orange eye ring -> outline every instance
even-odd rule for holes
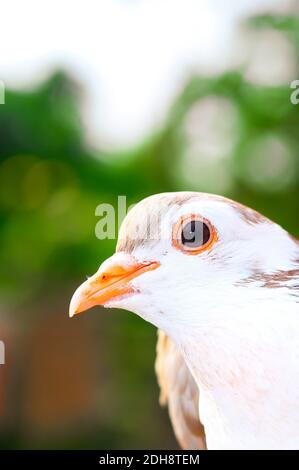
[[[172,243],[175,248],[181,251],[186,254],[191,255],[196,255],[211,248],[218,239],[217,232],[213,225],[205,218],[195,214],[188,214],[180,217],[178,221],[174,224],[172,234]],[[205,225],[209,232],[209,238],[205,242],[198,246],[193,247],[184,245],[182,241],[182,237],[183,231],[187,224],[194,221],[198,221]]]

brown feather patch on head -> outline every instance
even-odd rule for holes
[[[157,241],[161,238],[161,220],[172,206],[180,207],[185,203],[196,197],[198,197],[199,193],[191,193],[177,193],[176,195],[172,193],[167,193],[151,196],[143,200],[131,209],[127,215],[122,225],[119,235],[116,251],[123,251],[130,254],[135,248]]]
[[[243,220],[247,223],[251,225],[267,222],[271,222],[266,217],[262,215],[258,212],[239,203],[232,201],[228,202],[239,214]]]
[[[136,248],[158,241],[161,237],[161,220],[170,209],[176,206],[179,208],[186,203],[196,199],[201,200],[219,201],[228,205],[234,209],[239,215],[243,221],[251,225],[261,223],[270,222],[267,218],[263,216],[256,211],[232,200],[221,196],[206,193],[194,192],[179,192],[175,193],[164,193],[151,196],[143,200],[133,207],[127,215],[121,227],[117,244],[116,251],[123,251],[130,254]]]

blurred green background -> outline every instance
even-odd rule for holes
[[[92,150],[85,144],[79,114],[78,101],[81,91],[77,79],[59,70],[33,90],[25,92],[6,91],[6,104],[0,106],[0,277],[0,337],[6,344],[7,365],[0,367],[0,448],[69,448],[74,449],[175,448],[176,444],[166,411],[159,407],[157,386],[154,371],[156,332],[153,327],[130,313],[97,309],[72,320],[67,317],[69,300],[75,288],[88,276],[96,271],[100,263],[114,252],[115,240],[98,241],[94,232],[97,219],[94,209],[102,202],[117,204],[117,195],[126,195],[129,205],[151,194],[164,191],[195,190],[219,193],[251,206],[281,224],[294,235],[299,235],[299,107],[290,103],[291,85],[257,85],[248,80],[242,68],[235,67],[232,71],[216,76],[191,76],[177,96],[160,128],[135,148],[117,151]],[[272,30],[282,33],[293,46],[298,59],[299,45],[299,24],[296,16],[257,16],[249,20],[246,27],[255,31]],[[295,79],[299,79],[298,61]]]

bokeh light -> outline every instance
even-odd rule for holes
[[[299,165],[299,106],[292,105],[290,82],[298,79],[299,23],[297,9],[292,2],[247,0],[242,2],[159,0],[84,2],[41,2],[30,0],[24,3],[8,2],[0,35],[7,36],[0,60],[1,71],[7,80],[5,105],[0,106],[0,338],[5,341],[9,362],[0,372],[0,448],[73,448],[175,448],[176,444],[166,411],[160,408],[154,369],[156,330],[132,314],[113,310],[105,313],[99,308],[71,322],[67,315],[69,300],[75,288],[115,251],[116,240],[98,240],[95,235],[97,205],[107,202],[117,208],[118,195],[126,195],[128,206],[153,193],[183,190],[208,191],[228,196],[258,210],[298,237]]]

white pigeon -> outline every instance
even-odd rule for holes
[[[184,449],[299,449],[299,242],[278,225],[253,210],[226,198],[195,192],[179,192],[154,195],[140,202],[127,215],[120,230],[116,253],[102,264],[97,272],[77,289],[71,301],[70,317],[95,305],[123,308],[134,312],[160,329],[158,343],[156,368],[161,389],[161,401],[167,402],[176,435]]]

